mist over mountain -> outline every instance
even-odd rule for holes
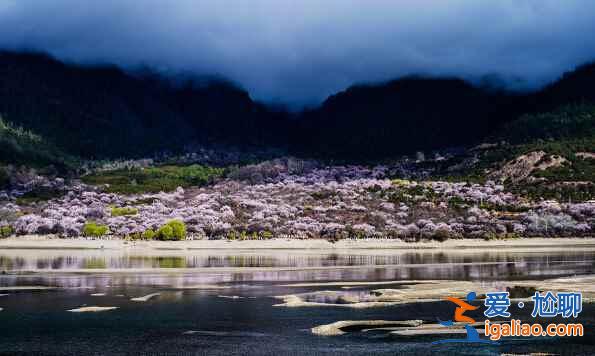
[[[5,0],[0,3],[0,49],[44,51],[63,61],[81,64],[114,64],[127,69],[149,66],[168,76],[186,72],[198,76],[218,75],[237,83],[257,101],[282,103],[294,109],[317,106],[329,96],[358,83],[379,83],[414,74],[454,77],[478,83],[484,76],[498,76],[506,87],[521,90],[536,89],[555,80],[564,72],[595,58],[595,4],[588,0],[486,0],[370,1],[352,0],[257,0],[253,1],[231,0],[216,1],[202,0],[115,0],[93,1],[67,0]]]
[[[245,147],[274,147],[300,155],[367,159],[478,142],[503,125],[526,113],[548,111],[563,105],[592,99],[592,65],[561,78],[563,74],[595,59],[595,3],[587,0],[491,0],[421,1],[301,0],[210,1],[204,0],[107,0],[98,2],[74,0],[7,0],[0,2],[0,115],[15,129],[22,127],[60,150],[85,158],[138,157],[164,151],[180,152],[192,144]],[[25,149],[13,138],[6,145],[18,158],[39,148]]]
[[[353,86],[330,97],[319,107],[295,114],[253,101],[246,91],[227,81],[188,77],[166,78],[148,70],[141,74],[130,74],[114,66],[86,67],[63,63],[43,54],[2,52],[0,56],[0,114],[6,122],[40,135],[55,147],[73,155],[90,158],[139,157],[162,152],[181,152],[190,145],[256,148],[275,147],[297,155],[362,160],[386,158],[395,155],[478,143],[506,123],[513,121],[523,114],[549,111],[568,104],[595,102],[595,64],[585,65],[565,75],[559,80],[537,92],[513,92],[489,85],[478,86],[458,78],[434,78],[410,76],[382,84]],[[23,149],[11,143],[4,161]]]

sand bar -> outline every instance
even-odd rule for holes
[[[151,293],[153,294],[144,295],[146,296],[132,298],[130,299],[131,301],[140,302],[145,302],[155,297],[160,295],[162,293]]]
[[[99,312],[113,310],[118,309],[118,307],[111,307],[91,306],[86,306],[88,307],[83,307],[67,310],[69,312],[79,313],[86,312]]]

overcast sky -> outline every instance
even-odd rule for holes
[[[317,104],[326,97],[355,83],[384,81],[408,74],[453,75],[476,79],[484,75],[498,74],[516,86],[540,86],[579,64],[595,59],[595,0],[585,0],[160,0],[0,0],[0,49],[30,49],[46,51],[61,59],[84,63],[108,62],[128,67],[149,65],[170,73],[183,72],[226,77],[248,90],[256,100],[282,102],[294,106]]]

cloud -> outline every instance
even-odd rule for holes
[[[589,0],[237,0],[101,0],[1,0],[0,5],[0,48],[45,50],[61,59],[84,63],[110,62],[127,67],[150,65],[167,72],[190,72],[199,75],[220,75],[240,84],[255,98],[264,101],[278,101],[298,106],[318,103],[326,97],[355,83],[383,81],[409,74],[456,75],[471,79],[494,73],[518,86],[535,87],[554,79],[564,71],[595,58],[595,3]]]

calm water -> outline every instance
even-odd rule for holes
[[[0,306],[0,354],[46,354],[69,355],[106,354],[177,354],[253,355],[312,354],[381,355],[465,352],[470,355],[487,354],[542,352],[595,355],[594,338],[590,335],[595,325],[595,307],[586,303],[578,321],[584,323],[587,336],[580,338],[505,340],[498,346],[431,346],[432,337],[399,338],[383,332],[357,332],[335,337],[314,336],[309,328],[341,320],[396,320],[419,319],[430,321],[451,319],[452,309],[444,302],[418,303],[371,309],[355,309],[331,307],[299,308],[274,307],[279,301],[272,296],[324,290],[342,290],[340,286],[288,287],[281,284],[304,282],[422,280],[430,279],[467,280],[495,283],[499,280],[530,280],[592,274],[595,270],[595,251],[569,252],[458,253],[369,251],[346,254],[324,254],[312,252],[188,252],[184,254],[168,251],[148,256],[106,251],[0,250],[0,286],[48,286],[56,289],[39,291],[1,291]],[[65,310],[86,306],[116,306],[120,309],[96,313],[70,313]],[[162,293],[146,302],[134,302],[129,299],[153,293]],[[223,289],[178,289],[184,287],[215,284]],[[370,289],[391,287],[378,286],[355,288],[365,294]],[[102,292],[105,296],[91,296]]]

